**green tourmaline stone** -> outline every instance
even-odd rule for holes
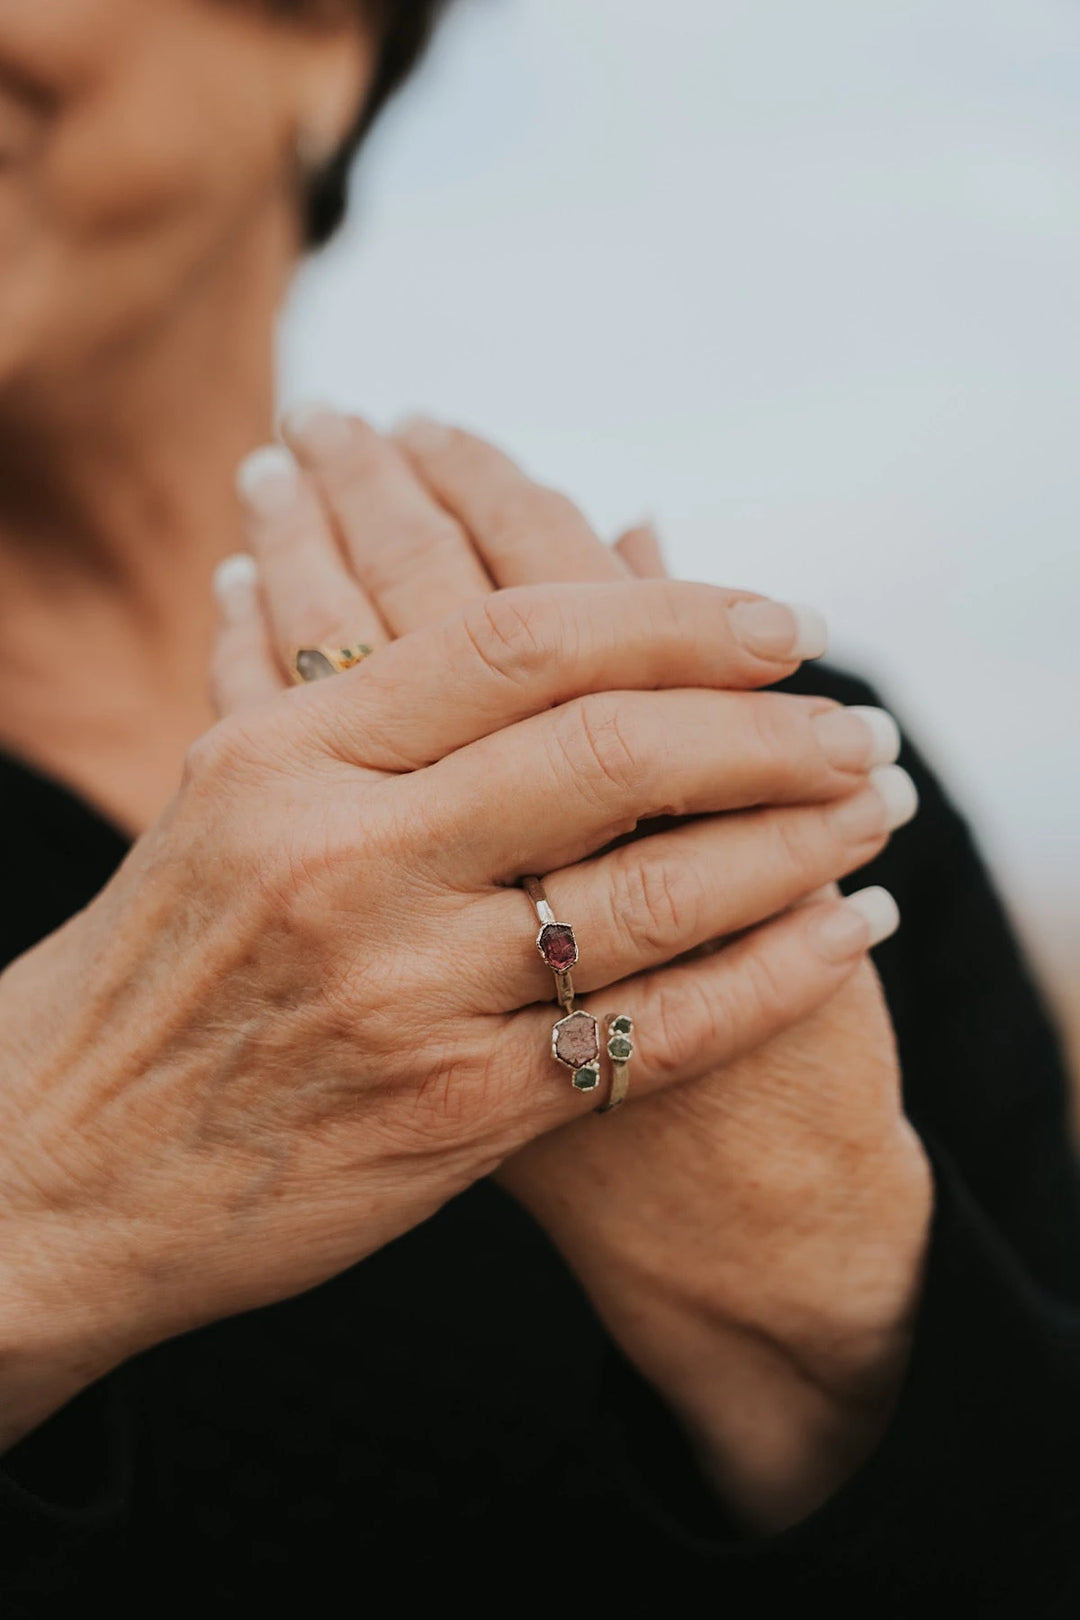
[[[631,1035],[633,1026],[632,1021],[627,1015],[620,1015],[612,1020],[611,1029],[615,1032],[622,1035]]]
[[[622,1062],[629,1060],[633,1051],[632,1042],[625,1036],[618,1035],[611,1038],[608,1043],[608,1053],[613,1061]]]
[[[596,1089],[600,1083],[600,1073],[598,1068],[594,1066],[586,1066],[575,1071],[572,1080],[573,1087],[582,1092],[590,1092]]]

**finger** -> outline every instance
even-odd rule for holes
[[[319,406],[307,406],[287,415],[282,429],[300,461],[318,484],[352,566],[393,634],[398,635],[440,621],[456,608],[488,595],[493,584],[462,528],[424,487],[397,446],[362,421]]]
[[[832,998],[866,957],[866,952],[896,931],[900,917],[894,900],[886,890],[874,887],[844,899],[799,908],[765,924],[705,959],[660,969],[608,989],[584,1005],[604,1027],[610,1013],[625,1013],[634,1020],[634,1043],[630,1100],[716,1072],[812,1014]],[[511,1018],[504,1040],[508,1053],[518,1054],[519,1062],[505,1064],[505,1107],[525,1114],[532,1134],[586,1111],[602,1099],[603,1092],[577,1097],[566,1083],[568,1072],[554,1061],[535,1063],[520,1063],[520,1053],[550,1046],[550,1017],[531,1007]]]
[[[237,486],[243,506],[247,536],[258,565],[274,645],[283,672],[291,676],[298,649],[375,647],[386,643],[387,633],[372,603],[347,567],[313,485],[303,474],[293,455],[284,446],[266,446],[246,458],[238,471]]]
[[[668,572],[658,532],[649,520],[627,530],[615,541],[614,550],[636,577],[666,577]]]
[[[778,603],[745,601],[718,587],[667,581],[627,581],[619,584],[535,587],[495,593],[438,626],[399,639],[355,672],[325,685],[316,702],[322,746],[355,763],[390,771],[415,769],[517,721],[594,690],[684,687],[744,688],[771,684],[795,669],[800,658],[824,641],[820,620]]]
[[[557,917],[572,924],[580,954],[572,975],[577,992],[588,992],[664,964],[709,942],[752,928],[812,895],[820,901],[827,885],[865,865],[881,851],[892,832],[915,813],[910,778],[883,762],[854,794],[826,804],[752,810],[694,822],[637,840],[545,877],[545,889]],[[490,975],[478,968],[478,991],[487,997],[501,992],[506,1011],[551,994],[551,975],[536,949],[531,903],[520,890],[508,889],[477,901],[473,932],[490,943]]]
[[[215,571],[213,586],[218,608],[218,622],[211,662],[211,694],[218,717],[223,717],[266,701],[279,693],[285,684],[277,665],[258,591],[257,564],[248,554],[237,554],[226,559]]]
[[[601,542],[577,508],[566,497],[529,479],[507,455],[472,434],[421,418],[412,418],[397,429],[394,436],[427,486],[468,533],[495,583],[501,587],[557,581],[596,581],[624,578],[627,571],[619,558]]]
[[[661,692],[604,692],[576,700],[460,750],[410,780],[419,806],[438,805],[436,863],[465,887],[516,881],[525,873],[550,871],[579,861],[634,830],[644,819],[708,815],[753,807],[822,802],[847,796],[865,780],[877,743],[865,719],[816,699],[777,693],[736,693],[692,689]],[[905,815],[914,811],[914,788],[906,774],[893,765],[879,787],[897,795],[897,809]],[[477,785],[482,783],[488,816],[478,837]]]

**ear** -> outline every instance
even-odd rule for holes
[[[315,173],[331,159],[348,135],[355,122],[371,82],[375,60],[375,41],[352,21],[298,30],[293,36],[296,107],[297,152],[302,168]]]

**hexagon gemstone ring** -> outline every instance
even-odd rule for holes
[[[536,947],[541,957],[554,974],[558,1004],[569,1014],[573,1011],[574,992],[571,971],[578,960],[578,948],[573,929],[569,924],[558,921],[549,903],[541,879],[527,876],[523,881],[523,886],[534,906],[540,926],[536,939]]]

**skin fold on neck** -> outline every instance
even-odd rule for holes
[[[0,382],[0,747],[72,787],[128,833],[138,833],[154,820],[178,784],[185,749],[213,721],[206,676],[214,619],[210,577],[218,560],[245,545],[232,481],[239,458],[271,435],[274,409],[273,325],[296,257],[295,233],[283,210],[265,210],[156,323],[67,375],[25,376]]]

